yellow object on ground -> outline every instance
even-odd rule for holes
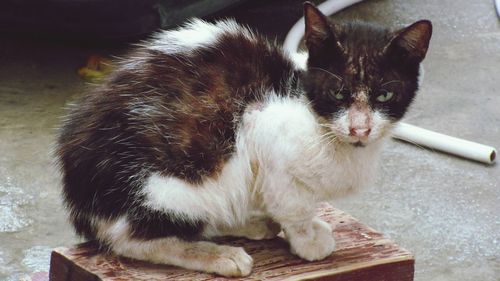
[[[111,61],[98,55],[91,55],[87,61],[86,66],[79,69],[78,74],[86,80],[92,82],[97,82],[103,78],[112,71],[113,67]]]

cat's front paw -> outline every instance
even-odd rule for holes
[[[220,246],[218,253],[210,262],[210,264],[206,270],[208,272],[210,272],[227,277],[239,277],[248,276],[251,272],[253,264],[253,260],[251,256],[246,253],[244,249],[240,247]]]
[[[311,261],[320,260],[325,258],[331,254],[335,249],[335,241],[332,234],[331,226],[318,218],[315,218],[311,223],[307,229],[293,228],[289,231],[285,232],[291,245],[291,252],[306,260]]]

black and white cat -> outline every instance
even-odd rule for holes
[[[246,276],[252,271],[252,258],[241,248],[219,245],[209,241],[211,237],[229,235],[258,239],[272,238],[283,229],[293,253],[309,261],[322,259],[331,254],[335,247],[331,226],[314,216],[317,203],[353,191],[366,184],[373,177],[380,144],[391,128],[405,113],[418,89],[419,66],[426,54],[432,30],[430,21],[419,21],[404,29],[392,32],[372,24],[358,23],[341,24],[333,23],[311,4],[305,3],[306,44],[308,48],[307,67],[301,68],[280,48],[249,29],[229,20],[210,23],[197,19],[176,30],[162,32],[129,55],[106,82],[89,93],[73,106],[60,132],[57,151],[63,175],[64,198],[77,233],[89,239],[94,239],[114,253],[131,258],[229,276]]]

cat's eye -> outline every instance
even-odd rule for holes
[[[343,101],[348,97],[349,93],[349,91],[345,89],[341,89],[336,91],[331,91],[331,95],[333,96],[335,100],[339,101]]]
[[[381,103],[384,103],[389,101],[394,97],[394,93],[393,92],[383,91],[376,97],[376,100]]]

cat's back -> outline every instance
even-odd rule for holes
[[[241,99],[245,101],[250,101],[253,95],[257,95],[264,90],[271,88],[277,92],[282,92],[283,87],[290,86],[292,76],[295,69],[293,64],[283,51],[280,46],[248,28],[238,24],[232,20],[224,20],[211,23],[198,19],[194,19],[186,25],[174,30],[160,32],[151,40],[147,41],[139,52],[138,58],[144,55],[145,66],[150,68],[152,72],[165,78],[170,77],[163,83],[184,90],[182,94],[200,96],[208,95],[220,99]]]

